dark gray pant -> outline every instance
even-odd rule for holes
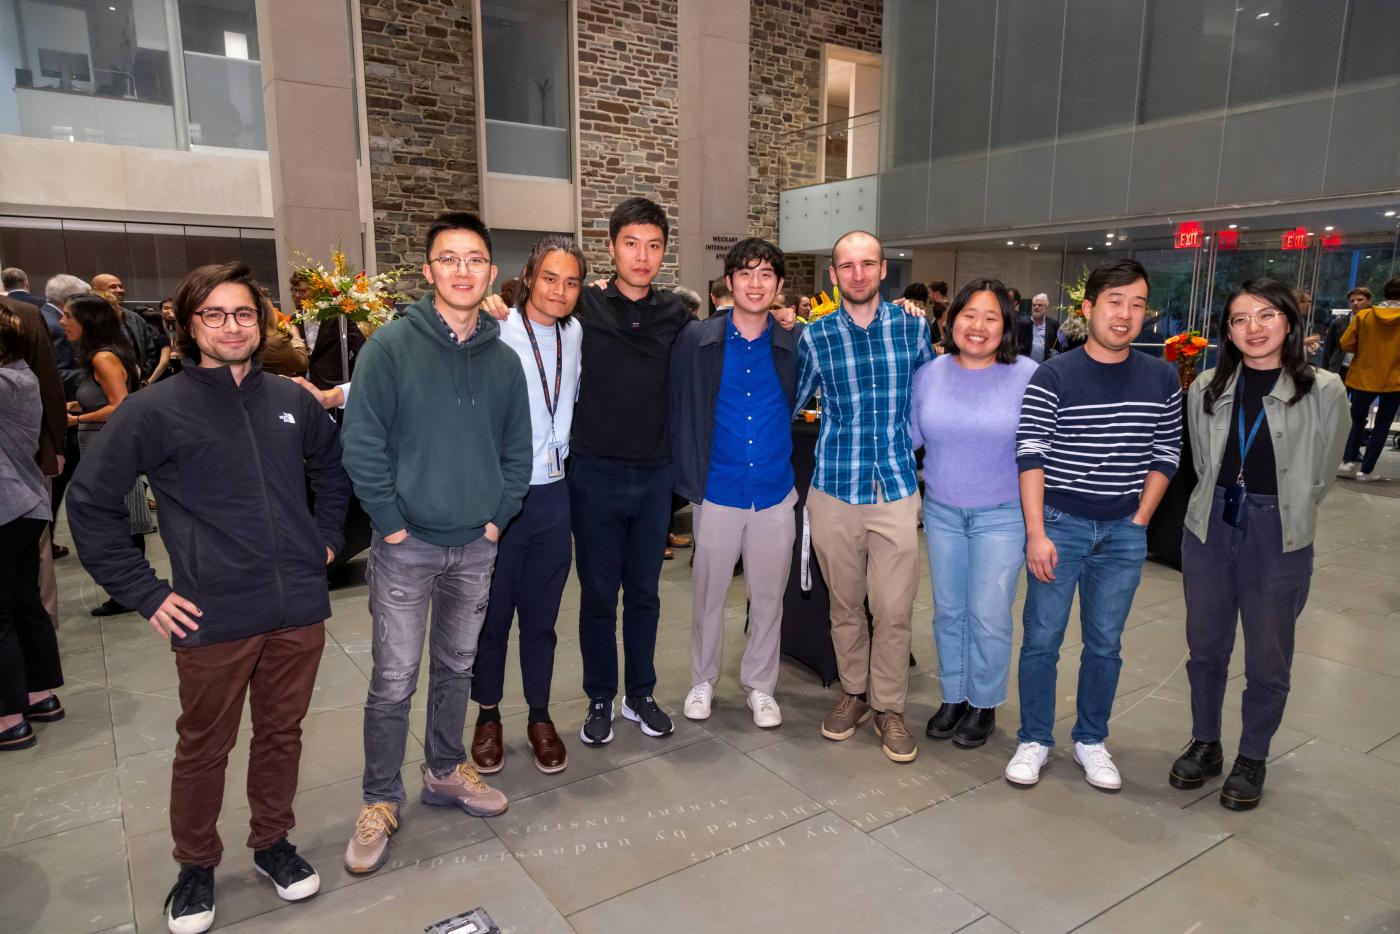
[[[443,777],[467,758],[462,739],[478,640],[484,621],[497,546],[483,537],[463,546],[439,546],[410,537],[396,545],[387,544],[375,531],[368,565],[369,603],[374,628],[372,646],[374,666],[364,713],[364,801],[405,801],[405,790],[400,774],[409,730],[408,721],[412,697],[415,693],[431,607],[432,623],[425,746],[425,760],[436,776]]]
[[[1223,489],[1216,488],[1205,544],[1189,531],[1183,533],[1182,565],[1187,613],[1186,633],[1190,656],[1186,666],[1191,686],[1193,738],[1203,742],[1219,741],[1228,667],[1234,643],[1237,615],[1244,628],[1246,686],[1242,702],[1243,727],[1239,755],[1266,760],[1271,739],[1280,724],[1289,691],[1296,622],[1307,600],[1313,564],[1313,546],[1284,553],[1278,497],[1247,494],[1245,528],[1234,528],[1223,521]]]

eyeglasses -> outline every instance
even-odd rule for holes
[[[215,308],[209,308],[200,310],[196,313],[205,326],[211,328],[219,328],[223,326],[227,318],[231,315],[239,327],[254,327],[258,322],[258,313],[256,309],[247,306],[237,308],[231,311]]]
[[[480,256],[460,257],[448,254],[439,256],[429,261],[438,264],[445,270],[456,271],[463,268],[472,275],[479,275],[485,273],[490,265],[490,259]]]
[[[1240,314],[1230,316],[1227,321],[1229,329],[1236,331],[1241,331],[1246,329],[1251,321],[1255,322],[1262,328],[1271,328],[1283,317],[1282,313],[1275,310],[1267,310],[1253,316]]]

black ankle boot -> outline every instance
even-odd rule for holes
[[[110,598],[91,610],[91,615],[95,617],[102,617],[113,616],[133,612],[131,609],[126,607],[114,599]]]
[[[1220,741],[1208,742],[1197,741],[1193,738],[1183,750],[1182,755],[1174,762],[1169,775],[1169,782],[1174,787],[1187,790],[1201,787],[1209,777],[1221,775],[1223,764],[1223,753]]]
[[[938,739],[945,739],[953,735],[959,723],[966,715],[971,708],[966,700],[955,703],[943,703],[935,714],[928,722],[926,729],[926,737]]]
[[[1221,805],[1228,809],[1240,811],[1250,810],[1256,807],[1261,799],[1266,773],[1266,764],[1264,760],[1252,759],[1239,755],[1236,759],[1231,772],[1222,788],[1220,800]]]
[[[984,708],[972,707],[958,725],[952,739],[956,746],[969,749],[984,745],[995,726],[995,708]]]

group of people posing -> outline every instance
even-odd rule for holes
[[[1122,780],[1106,746],[1124,628],[1146,555],[1146,528],[1179,462],[1184,391],[1172,366],[1131,349],[1148,309],[1148,274],[1132,259],[1094,269],[1085,286],[1086,344],[1038,363],[1019,355],[1014,301],[998,280],[970,281],[951,300],[937,346],[922,312],[881,300],[885,256],[876,236],[856,230],[834,244],[829,273],[842,292],[840,308],[806,325],[774,307],[786,274],[783,252],[761,238],[738,241],[724,259],[733,308],[697,321],[672,292],[655,288],[670,230],[662,207],[637,197],[618,204],[608,225],[613,276],[591,283],[584,255],[569,237],[541,238],[525,263],[515,308],[490,293],[496,275],[489,229],[472,213],[443,213],[426,232],[423,274],[431,289],[362,346],[352,382],[324,390],[266,374],[258,363],[270,312],[248,270],[236,263],[193,270],[172,299],[183,372],[116,405],[69,487],[68,517],[81,562],[112,598],[142,614],[173,645],[182,702],[169,805],[179,876],[165,904],[171,932],[205,931],[212,923],[224,773],[246,696],[253,710],[248,789],[254,866],[290,901],[314,895],[320,879],[290,842],[302,734],[331,611],[324,568],[340,548],[352,491],[374,525],[368,567],[373,667],[364,713],[363,801],[343,857],[350,873],[370,873],[384,864],[407,797],[401,773],[425,644],[429,663],[420,801],[485,817],[504,812],[508,800],[481,777],[505,768],[504,678],[510,629],[516,620],[531,765],[552,774],[569,761],[550,709],[557,617],[570,564],[577,562],[584,746],[611,743],[617,711],[650,738],[670,735],[674,723],[655,697],[659,578],[674,489],[695,506],[691,674],[683,715],[710,717],[720,680],[726,597],[741,559],[751,628],[738,681],[757,728],[776,728],[782,603],[801,515],[791,462],[791,419],[816,395],[822,409],[814,478],[804,501],[812,548],[827,584],[840,690],[821,735],[845,742],[869,721],[885,757],[909,763],[920,748],[905,719],[920,517],[927,536],[942,701],[924,733],[969,749],[985,744],[1007,695],[1013,638],[1012,604],[1023,566],[1028,572],[1019,672],[1020,729],[1005,779],[1035,785],[1054,745],[1057,662],[1077,591],[1082,625],[1073,756],[1092,786],[1117,790]],[[1295,622],[1307,597],[1318,506],[1330,487],[1348,430],[1347,401],[1339,379],[1306,363],[1300,311],[1286,288],[1254,278],[1228,298],[1217,365],[1189,387],[1184,405],[1199,482],[1189,502],[1183,551],[1192,706],[1191,740],[1170,771],[1171,784],[1189,789],[1222,772],[1221,713],[1237,618],[1243,620],[1246,654],[1242,739],[1220,801],[1244,810],[1260,802],[1269,747],[1287,698]],[[40,408],[22,328],[0,309],[0,376],[6,437],[36,438]],[[50,514],[29,442],[0,516],[6,549]],[[132,539],[126,499],[143,474],[159,502],[172,579],[162,581]],[[2,728],[54,679],[41,669],[26,681],[22,661],[4,681]],[[21,659],[13,621],[4,624],[0,654]],[[469,750],[464,739],[470,699],[479,709]],[[5,594],[13,618],[28,596]]]

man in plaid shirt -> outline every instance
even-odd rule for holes
[[[813,481],[807,500],[813,546],[829,590],[832,638],[844,695],[821,725],[825,738],[847,740],[873,712],[885,755],[896,763],[914,760],[918,748],[904,722],[912,606],[919,578],[917,525],[920,503],[909,423],[912,377],[917,368],[934,357],[925,321],[881,300],[878,289],[887,272],[882,245],[873,234],[857,230],[841,237],[833,247],[830,274],[841,290],[841,307],[807,327],[799,344],[798,400],[803,404],[819,386],[824,409]],[[864,604],[867,596],[874,619],[873,639],[868,633]]]

